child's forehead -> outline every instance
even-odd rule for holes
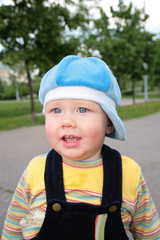
[[[48,102],[49,105],[85,105],[96,106],[100,106],[100,104],[96,102],[90,100],[80,99],[55,99]]]

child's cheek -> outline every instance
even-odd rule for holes
[[[87,136],[90,136],[90,141],[95,142],[95,141],[97,142],[101,141],[100,142],[104,140],[105,133],[105,129],[98,126],[93,126],[95,127],[88,127],[88,130],[85,132],[89,135]]]
[[[53,131],[53,127],[50,121],[46,120],[45,125],[45,130],[48,141],[51,143],[52,139],[53,139],[52,135],[54,134]]]

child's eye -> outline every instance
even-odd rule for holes
[[[83,113],[87,112],[89,110],[87,108],[81,107],[78,109],[78,112]]]
[[[56,114],[61,113],[61,109],[57,108],[54,108],[52,111]]]

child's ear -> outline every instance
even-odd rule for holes
[[[108,117],[107,123],[106,134],[110,134],[114,129],[114,126],[110,119]]]

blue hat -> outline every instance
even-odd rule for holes
[[[46,73],[42,79],[40,86],[39,95],[39,99],[45,108],[46,103],[52,100],[61,99],[79,99],[90,100],[99,103],[114,125],[114,129],[111,133],[105,136],[121,140],[125,140],[126,137],[124,124],[119,117],[115,108],[120,104],[121,96],[120,90],[116,79],[107,65],[103,61],[98,58],[94,57],[83,58],[73,55],[69,55],[61,60],[57,65],[52,68]]]

